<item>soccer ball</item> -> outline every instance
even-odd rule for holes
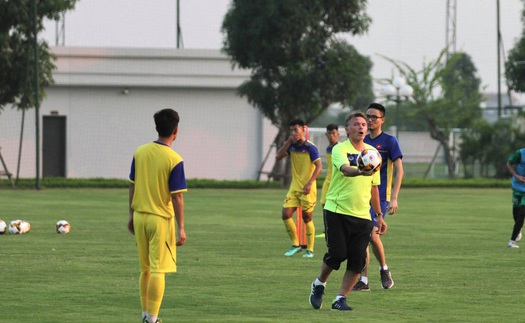
[[[14,220],[10,222],[9,231],[12,234],[22,234],[26,233],[30,231],[30,223],[26,221],[22,220]]]
[[[378,151],[371,149],[365,149],[358,155],[357,160],[358,168],[365,171],[371,171],[376,172],[380,169],[382,161],[381,155]]]
[[[5,234],[5,233],[7,229],[7,227],[6,223],[2,220],[0,220],[0,234]]]
[[[56,232],[59,234],[65,234],[69,233],[71,227],[69,223],[65,220],[61,220],[56,223]]]

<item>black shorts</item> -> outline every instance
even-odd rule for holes
[[[366,259],[366,248],[370,242],[373,226],[372,221],[351,216],[332,212],[324,209],[325,238],[328,249],[323,259],[324,263],[334,270],[338,270],[342,262],[347,260],[347,264],[346,269],[355,272],[361,272],[365,265]]]

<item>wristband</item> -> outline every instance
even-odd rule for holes
[[[381,217],[384,215],[380,212],[378,213],[377,214],[376,212],[375,217]]]

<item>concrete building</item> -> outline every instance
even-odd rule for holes
[[[184,157],[187,178],[206,178],[235,180],[256,179],[263,159],[277,131],[247,100],[236,95],[236,88],[249,77],[249,71],[232,68],[229,58],[216,50],[203,50],[88,48],[57,47],[52,49],[58,58],[54,74],[55,84],[47,89],[47,96],[40,108],[41,176],[61,176],[71,178],[127,178],[133,153],[136,147],[157,138],[153,118],[154,112],[164,108],[174,108],[181,115],[180,134],[172,147]],[[0,115],[0,142],[1,152],[10,172],[23,178],[36,177],[35,110],[26,111],[24,119],[21,112],[6,106]],[[20,164],[18,160],[21,132],[23,137]],[[274,162],[269,162],[264,170],[268,170]]]

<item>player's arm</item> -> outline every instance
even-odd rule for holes
[[[509,171],[517,180],[521,182],[525,182],[525,177],[518,174],[517,173],[515,169],[515,165],[507,161],[507,164],[506,164]]]
[[[130,183],[129,190],[129,214],[127,226],[130,233],[134,235],[133,217],[133,213],[134,211],[132,207],[132,203],[134,195],[135,187],[134,183]]]
[[[184,244],[186,240],[186,236],[184,226],[184,201],[182,192],[171,194],[172,202],[175,214],[175,218],[177,226],[176,231],[177,229],[177,241],[175,245],[180,246]]]
[[[321,172],[322,170],[322,163],[320,158],[319,158],[313,163],[315,168],[313,173],[306,185],[304,186],[303,191],[304,194],[309,194],[311,190],[311,187]]]
[[[381,235],[385,234],[387,230],[387,225],[383,218],[382,213],[380,201],[379,191],[377,185],[372,185],[371,190],[371,204],[372,208],[374,211],[376,219],[377,224],[378,224],[377,228],[377,232],[380,236]]]
[[[362,170],[356,167],[353,167],[348,164],[344,164],[340,167],[340,171],[344,174],[343,175],[347,177],[364,176],[370,176],[374,174],[374,170],[366,171]]]
[[[287,151],[290,146],[293,142],[293,136],[290,136],[280,149],[277,151],[276,156],[276,160],[278,161],[282,159],[288,155]]]
[[[394,174],[395,176],[394,183],[391,194],[388,208],[389,214],[393,214],[397,211],[398,207],[398,199],[399,193],[401,186],[404,173],[402,158],[397,158],[394,162]]]

